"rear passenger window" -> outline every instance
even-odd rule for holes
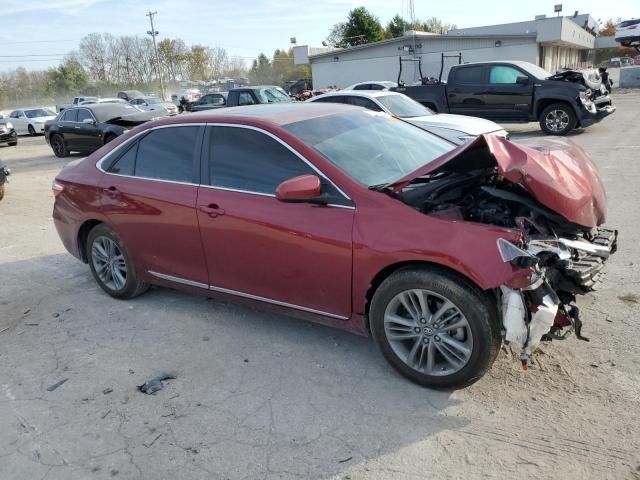
[[[357,106],[363,107],[373,111],[380,112],[383,110],[372,101],[369,99],[362,97],[354,96],[350,96],[352,97],[348,97],[348,103]]]
[[[111,166],[108,171],[111,173],[130,176],[133,176],[135,167],[135,161],[137,149],[137,143],[130,148],[113,164]]]
[[[458,83],[469,84],[477,84],[483,82],[483,67],[480,65],[476,66],[460,67],[455,69],[454,77],[454,81]]]
[[[74,110],[66,110],[60,120],[60,121],[67,122],[75,122],[76,118],[77,110],[73,109]]]
[[[211,127],[209,131],[210,139],[209,166],[210,184],[214,186],[257,193],[274,194],[278,185],[285,180],[304,174],[315,174],[315,171],[291,151],[277,141],[263,133],[249,129],[233,127]]]
[[[142,177],[190,183],[194,181],[194,155],[199,126],[181,126],[177,127],[162,128],[152,131],[139,141],[135,164],[135,176]]]

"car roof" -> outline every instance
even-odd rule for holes
[[[250,123],[254,121],[264,121],[281,126],[301,121],[333,115],[343,112],[351,111],[355,107],[347,105],[333,103],[283,102],[268,104],[261,104],[226,108],[197,112],[175,118],[171,123],[190,123],[189,119],[213,123],[218,122],[223,122],[228,119],[243,119]]]

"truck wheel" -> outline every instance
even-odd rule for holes
[[[542,131],[547,135],[552,135],[561,136],[565,135],[575,128],[577,121],[576,116],[572,107],[565,103],[556,103],[548,106],[542,112],[539,120]]]

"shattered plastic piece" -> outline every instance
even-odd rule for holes
[[[163,373],[156,377],[143,384],[137,387],[140,391],[146,394],[150,395],[160,390],[164,387],[163,381],[177,378],[177,375],[174,373]]]
[[[502,301],[503,324],[506,331],[504,340],[514,347],[519,349],[523,348],[527,340],[527,327],[525,323],[525,309],[521,295],[519,291],[503,286],[501,288],[503,294]]]
[[[65,383],[70,379],[68,378],[66,378],[46,388],[47,391],[51,392],[55,390]]]
[[[529,338],[527,344],[526,350],[527,355],[532,355],[540,343],[543,336],[548,333],[553,325],[558,309],[559,301],[555,295],[552,295],[553,291],[543,297],[542,304],[538,306],[538,310],[533,314],[529,326]]]

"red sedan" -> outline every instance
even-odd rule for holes
[[[544,139],[542,145],[518,146],[498,137],[482,136],[460,147],[386,114],[336,104],[285,104],[222,109],[147,123],[120,137],[87,158],[69,163],[54,180],[54,221],[67,251],[88,264],[98,285],[112,297],[127,299],[141,294],[153,283],[209,296],[240,300],[361,334],[371,334],[389,363],[412,381],[431,387],[461,387],[476,381],[492,365],[503,339],[521,352],[524,365],[541,340],[560,337],[563,330],[581,327],[573,297],[592,289],[607,256],[615,250],[616,232],[598,227],[604,220],[606,198],[594,165],[578,147],[564,139]]]

